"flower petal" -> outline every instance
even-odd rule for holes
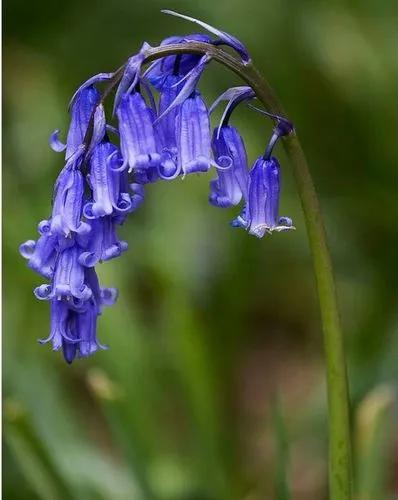
[[[219,37],[222,42],[236,50],[241,56],[244,62],[248,63],[250,60],[250,56],[247,49],[243,43],[238,39],[232,35],[217,29],[206,23],[197,19],[169,10],[165,9],[160,11],[163,13],[184,19],[197,24],[201,26],[210,32]]]
[[[59,135],[60,131],[61,130],[57,129],[51,134],[49,141],[49,144],[52,150],[56,152],[63,152],[66,148],[66,144],[62,143],[59,139]]]

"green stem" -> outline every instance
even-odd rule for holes
[[[352,475],[348,388],[342,330],[340,324],[331,259],[327,244],[326,233],[321,214],[319,203],[306,159],[296,134],[292,133],[283,140],[286,152],[292,166],[296,184],[304,215],[314,266],[323,327],[326,364],[329,422],[329,482],[330,500],[350,500],[352,495]],[[207,54],[236,73],[255,91],[257,97],[268,111],[285,118],[284,111],[271,87],[250,62],[245,64],[225,51],[210,44],[198,42],[188,42],[183,44],[175,44],[151,48],[147,51],[145,63],[173,54]],[[124,67],[120,67],[110,85],[104,90],[107,96],[114,85],[120,80]]]
[[[309,242],[312,254],[315,273],[323,327],[327,382],[329,430],[329,491],[331,500],[349,500],[352,495],[352,474],[348,384],[347,377],[343,338],[340,322],[331,259],[327,243],[327,238],[318,199],[306,159],[297,135],[292,134],[284,139],[284,146],[292,166],[297,189],[304,214]],[[284,115],[283,110],[272,90],[268,84],[253,67],[249,67],[247,73],[249,77],[247,81],[252,80],[255,85],[251,85],[266,108],[277,115]]]

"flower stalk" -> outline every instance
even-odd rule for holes
[[[318,199],[308,165],[297,134],[293,132],[282,139],[286,153],[291,164],[304,215],[309,242],[312,254],[323,328],[327,386],[329,442],[329,488],[330,500],[349,500],[352,496],[352,477],[351,446],[349,416],[349,398],[343,337],[340,321],[331,258],[327,243],[327,238]],[[273,90],[251,62],[244,63],[218,47],[202,42],[187,42],[183,44],[173,44],[147,49],[144,62],[150,62],[165,56],[174,54],[208,54],[211,58],[227,67],[244,80],[254,91],[258,99],[268,112],[283,117],[287,116]],[[123,72],[123,67],[116,73],[120,76]],[[111,85],[119,80],[116,76]],[[105,94],[109,93],[111,89],[106,89]]]

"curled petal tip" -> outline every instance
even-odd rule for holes
[[[34,294],[38,300],[49,300],[51,295],[52,289],[51,285],[44,284],[37,287],[34,290]]]
[[[247,64],[250,60],[250,56],[247,49],[243,43],[239,39],[204,22],[194,18],[176,12],[171,10],[166,9],[162,9],[161,12],[165,14],[170,15],[181,18],[199,25],[211,33],[217,36],[221,41],[223,43],[229,46],[235,50],[242,58],[242,60]]]
[[[66,144],[62,143],[59,139],[59,137],[60,129],[56,129],[50,136],[49,140],[49,144],[52,150],[56,152],[63,152],[66,148]]]
[[[114,305],[117,299],[119,294],[118,289],[114,288],[102,288],[100,293],[101,297],[101,303],[106,306],[110,306]]]
[[[30,259],[33,254],[36,247],[36,242],[33,240],[27,240],[26,242],[22,243],[19,247],[19,251],[22,257],[26,259]]]

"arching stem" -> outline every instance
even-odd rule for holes
[[[352,472],[349,415],[349,399],[345,355],[331,260],[327,244],[327,239],[318,200],[306,159],[297,136],[294,132],[282,140],[288,157],[292,166],[295,180],[305,219],[308,237],[311,250],[320,306],[324,337],[328,402],[329,454],[329,484],[330,500],[350,500],[352,495]],[[268,112],[282,117],[286,117],[283,109],[271,87],[250,62],[246,64],[215,45],[201,42],[188,42],[184,43],[161,46],[148,49],[145,60],[146,63],[169,55],[194,54],[207,55],[230,69],[243,79],[254,91]],[[114,77],[105,90],[103,100],[122,77],[124,66],[115,71]]]

